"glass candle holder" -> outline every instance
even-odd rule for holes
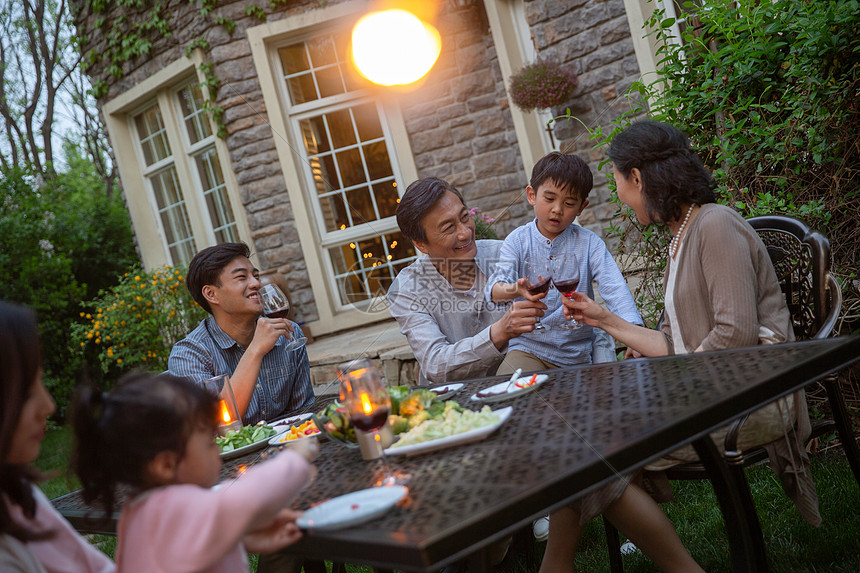
[[[203,383],[205,388],[218,397],[218,433],[223,436],[229,431],[240,429],[243,425],[241,419],[236,400],[229,380],[229,376],[222,374],[206,380]]]

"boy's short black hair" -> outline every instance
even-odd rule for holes
[[[250,258],[250,250],[246,243],[225,243],[206,248],[197,253],[190,263],[186,280],[186,285],[193,299],[205,310],[211,314],[213,310],[202,293],[202,288],[207,285],[220,286],[220,274],[229,263],[238,257]]]
[[[564,154],[554,150],[539,160],[533,168],[530,185],[536,192],[542,184],[548,180],[553,182],[563,191],[567,192],[577,197],[582,201],[586,200],[593,186],[593,176],[586,162],[576,155]]]

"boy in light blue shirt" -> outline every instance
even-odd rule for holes
[[[592,363],[593,328],[586,325],[572,329],[564,316],[561,294],[551,281],[545,293],[529,294],[528,265],[537,265],[543,267],[542,280],[551,277],[556,283],[570,275],[569,270],[573,265],[578,270],[579,284],[575,289],[593,298],[593,282],[597,281],[600,294],[612,312],[635,324],[643,324],[636,305],[619,268],[601,238],[592,232],[572,223],[588,204],[587,197],[593,185],[593,177],[587,164],[578,156],[552,152],[537,162],[526,190],[529,203],[534,207],[535,220],[510,232],[500,251],[500,261],[485,287],[484,296],[494,302],[505,302],[521,297],[531,300],[543,299],[548,308],[541,322],[544,327],[510,340],[507,355],[497,374],[509,374],[521,367],[524,372]]]

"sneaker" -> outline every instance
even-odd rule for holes
[[[533,533],[536,540],[541,542],[547,540],[549,535],[549,517],[550,516],[546,515],[540,518],[539,518],[533,522]]]
[[[631,541],[627,541],[621,545],[620,549],[621,555],[628,555],[635,552],[639,551],[638,547],[633,543]]]

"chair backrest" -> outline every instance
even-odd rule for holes
[[[828,239],[822,234],[811,229],[800,221],[781,215],[768,215],[749,218],[748,222],[756,230],[766,247],[774,267],[791,315],[795,335],[798,340],[829,337],[833,331],[842,305],[841,289],[830,272],[830,247]]]

